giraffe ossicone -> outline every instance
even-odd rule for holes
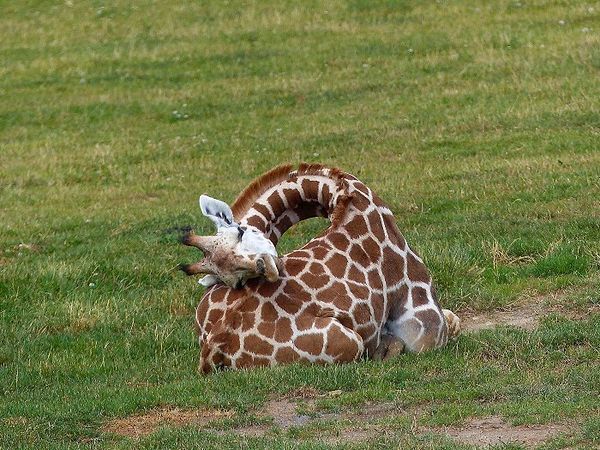
[[[200,199],[201,209],[217,226],[217,236],[186,236],[183,241],[204,251],[204,260],[183,268],[188,274],[205,273],[215,283],[207,289],[195,312],[201,348],[200,371],[206,373],[221,367],[238,369],[299,361],[323,364],[349,362],[361,357],[386,358],[403,351],[420,352],[440,347],[460,332],[460,319],[452,312],[441,308],[429,273],[422,260],[408,245],[396,225],[392,212],[370,189],[355,177],[338,169],[315,164],[302,164],[296,169],[289,165],[276,167],[251,183],[238,197],[230,208],[223,202],[204,196]],[[317,216],[330,218],[330,227],[297,251],[278,257],[274,247],[283,233],[298,221]],[[251,236],[246,245],[242,244],[245,235]]]

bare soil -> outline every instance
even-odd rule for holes
[[[549,294],[532,296],[517,303],[505,309],[487,312],[469,312],[469,311],[458,313],[461,320],[461,327],[463,331],[469,332],[495,328],[499,326],[512,326],[524,329],[530,331],[535,330],[539,325],[541,320],[546,316],[553,313],[557,313],[572,319],[581,319],[599,310],[598,305],[591,305],[584,309],[567,308],[562,301],[566,299],[571,292],[565,290]]]
[[[215,420],[232,417],[234,412],[225,410],[205,409],[184,409],[165,407],[152,410],[143,414],[134,415],[109,421],[104,424],[102,431],[135,438],[148,435],[165,425],[179,427],[190,425],[196,425],[202,428]]]
[[[543,310],[540,306],[532,304],[520,305],[508,310],[502,310],[483,313],[465,314],[461,316],[461,327],[466,332],[477,331],[485,329],[492,329],[499,326],[513,326],[527,330],[534,330],[539,324],[541,318],[550,312],[547,310]]]
[[[493,416],[483,418],[474,418],[470,420],[462,426],[458,427],[430,428],[425,430],[439,434],[445,434],[464,444],[472,445],[480,447],[485,447],[494,445],[514,443],[519,444],[527,448],[534,448],[551,438],[568,431],[569,427],[564,424],[526,425],[513,426],[504,421],[501,417]]]
[[[320,440],[333,444],[365,441],[375,434],[380,435],[386,432],[385,428],[376,423],[377,420],[405,415],[412,418],[414,425],[413,433],[420,434],[427,432],[447,435],[461,443],[483,447],[500,444],[517,443],[527,448],[532,448],[557,435],[568,431],[569,427],[564,424],[526,425],[512,426],[497,416],[471,419],[461,426],[433,428],[429,427],[420,428],[416,425],[420,412],[419,408],[404,409],[393,403],[367,403],[357,410],[347,412],[304,415],[297,412],[297,402],[289,397],[269,400],[257,415],[261,417],[274,419],[272,425],[262,424],[242,426],[229,431],[233,431],[237,434],[251,437],[263,436],[270,432],[273,426],[281,430],[308,425],[317,420],[343,422],[349,420],[352,424],[326,435],[320,436]],[[146,413],[109,421],[102,427],[102,431],[133,438],[137,438],[151,434],[162,426],[180,427],[192,425],[211,430],[211,422],[221,419],[234,417],[233,411],[204,409],[183,409],[166,407],[153,410]],[[303,399],[303,406],[310,409],[314,404],[316,396],[321,397],[328,395],[309,391],[297,391],[290,394]],[[217,434],[224,431],[212,428]]]

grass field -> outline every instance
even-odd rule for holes
[[[0,448],[225,448],[356,447],[465,448],[434,430],[463,425],[471,419],[498,416],[510,424],[560,424],[567,430],[545,442],[544,448],[597,448],[600,443],[600,7],[599,1],[485,1],[212,2],[0,1]],[[434,275],[443,304],[466,316],[533,302],[549,311],[533,331],[507,326],[466,334],[445,349],[422,355],[405,355],[386,363],[363,362],[337,367],[294,366],[202,377],[195,372],[199,353],[193,330],[193,312],[203,289],[175,270],[198,255],[176,243],[180,228],[191,225],[199,232],[213,233],[208,221],[200,217],[197,195],[206,192],[230,202],[250,180],[280,162],[320,162],[338,166],[362,179],[390,205],[407,240],[421,253]],[[181,410],[227,411],[226,415],[206,426],[165,422],[157,432],[136,438],[110,433],[105,424],[112,420],[175,406]],[[267,402],[311,391],[316,400],[298,402],[297,410],[316,420],[286,428],[276,427],[276,418],[259,414]],[[279,249],[282,254],[309,240],[324,224],[311,221],[290,231]],[[376,404],[395,405],[401,413],[364,420],[359,411]],[[239,431],[260,425],[267,432],[255,434]]]

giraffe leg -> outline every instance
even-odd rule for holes
[[[455,313],[448,309],[441,309],[445,317],[448,329],[448,338],[451,339],[458,337],[461,332],[461,322],[459,317]]]
[[[382,334],[380,343],[373,354],[372,359],[379,361],[381,360],[386,361],[400,354],[404,351],[405,346],[403,342],[397,337],[393,335],[389,334]]]
[[[287,342],[283,343],[275,348],[272,363],[277,364],[283,364],[295,362],[306,362],[320,364],[343,363],[351,362],[360,358],[364,351],[363,339],[357,332],[345,326],[334,317],[317,317],[311,316],[310,318],[302,317],[306,321],[313,322],[313,327],[295,335]],[[251,352],[251,349],[246,349]]]
[[[324,327],[323,333],[324,337],[323,357],[321,362],[330,362],[341,363],[354,361],[361,357],[364,351],[364,346],[362,337],[355,331],[345,326],[335,318],[321,318],[316,321],[319,327]]]
[[[442,312],[435,309],[431,309],[424,311],[419,311],[409,310],[395,320],[389,320],[385,327],[397,338],[404,343],[407,351],[419,353],[441,347],[446,344],[448,337],[448,330],[444,316]]]

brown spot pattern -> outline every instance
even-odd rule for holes
[[[293,277],[296,276],[302,272],[306,266],[307,262],[301,259],[288,258],[285,265],[285,269],[287,274]]]
[[[364,267],[368,266],[370,262],[368,256],[361,246],[357,244],[353,244],[350,251],[350,259],[354,262],[359,264]]]
[[[329,269],[334,276],[338,278],[342,278],[345,272],[347,264],[347,257],[338,253],[336,253],[330,257],[326,264]]]
[[[369,256],[372,262],[377,262],[381,255],[381,249],[379,245],[373,238],[369,237],[362,242],[362,246],[366,252]]]
[[[377,211],[373,211],[368,215],[368,219],[372,234],[379,242],[383,242],[385,239],[385,235],[383,227],[381,223],[380,215]]]
[[[427,291],[421,287],[416,287],[412,289],[412,299],[413,307],[417,307],[422,306],[427,304],[429,300],[428,301]]]
[[[277,312],[272,303],[267,302],[263,304],[261,311],[261,319],[264,321],[272,322],[276,320],[278,316]]]
[[[268,199],[268,203],[270,204],[276,219],[277,218],[280,217],[282,213],[286,210],[285,206],[277,190],[275,190]]]
[[[345,251],[348,247],[350,244],[350,242],[347,237],[343,234],[339,232],[332,232],[334,233],[330,233],[328,237],[334,247],[340,250]]]
[[[266,206],[256,203],[253,208],[258,212],[266,219],[268,220],[268,221],[273,219],[273,217],[269,210]]]
[[[305,179],[302,182],[302,188],[304,192],[304,200],[317,200],[318,196],[319,186],[319,182],[311,180]]]
[[[357,343],[350,339],[340,329],[341,325],[336,324],[328,330],[327,339],[327,344],[326,353],[335,357],[336,361],[341,362],[346,362],[353,361],[357,355],[359,349]]]
[[[354,263],[350,269],[350,270],[348,275],[349,279],[357,283],[364,284],[366,283],[365,271],[359,269]]]
[[[250,352],[261,355],[268,355],[272,354],[273,350],[273,346],[268,342],[255,335],[249,335],[244,338],[244,349]]]
[[[302,280],[309,286],[316,289],[323,287],[329,281],[329,277],[327,274],[323,273],[316,275],[310,272],[309,272],[302,275]]]
[[[291,321],[287,318],[284,317],[277,320],[275,327],[275,335],[274,337],[277,342],[285,342],[289,341],[292,335]]]
[[[427,270],[423,263],[419,262],[410,252],[407,255],[407,274],[409,279],[413,281],[428,283],[430,282],[430,278]]]
[[[300,360],[300,355],[294,350],[290,346],[286,346],[278,349],[275,355],[276,360],[283,363],[289,363]]]
[[[275,333],[275,324],[272,322],[263,322],[258,325],[258,331],[264,336],[268,338],[273,338]]]
[[[321,334],[311,333],[312,334],[303,335],[298,337],[294,340],[294,344],[297,348],[310,354],[315,356],[320,354],[322,350],[323,346],[323,337]]]
[[[401,256],[397,254],[390,248],[386,246],[383,250],[383,259],[382,270],[385,277],[388,285],[394,285],[400,282],[404,277],[404,260]]]
[[[345,227],[348,231],[350,235],[355,236],[360,236],[365,235],[368,231],[366,223],[363,217],[358,215],[352,219]]]

